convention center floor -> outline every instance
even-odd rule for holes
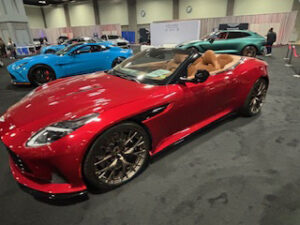
[[[292,68],[284,67],[283,57],[286,53],[286,47],[274,48],[273,56],[269,57],[258,56],[269,63],[270,84],[266,101],[261,114],[253,118],[245,118],[233,116],[215,124],[199,132],[177,146],[168,149],[163,153],[153,159],[147,170],[126,185],[106,193],[89,193],[87,198],[77,199],[70,201],[49,201],[35,198],[20,189],[11,174],[8,164],[8,155],[3,145],[0,143],[0,224],[7,225],[15,224],[30,225],[112,225],[164,225],[168,224],[193,225],[199,224],[204,225],[294,225],[299,224],[300,218],[300,112],[300,78],[295,77]],[[0,71],[0,114],[23,97],[33,87],[17,87],[10,84],[10,77],[3,67]]]

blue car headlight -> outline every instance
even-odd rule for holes
[[[16,70],[18,70],[27,64],[29,62],[25,62],[23,63],[22,63],[15,67]]]
[[[26,145],[29,147],[38,147],[49,144],[71,133],[77,129],[88,123],[93,121],[97,118],[99,114],[97,113],[92,113],[94,114],[89,114],[85,116],[81,117],[77,119],[64,121],[53,124],[46,127],[35,134],[29,139]]]

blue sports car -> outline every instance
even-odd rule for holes
[[[75,43],[101,43],[101,44],[106,46],[113,45],[113,43],[109,41],[104,41],[101,39],[94,38],[88,37],[75,37],[77,38],[72,38],[74,39],[67,40],[61,44],[57,45],[53,45],[47,46],[42,47],[40,53],[43,54],[53,54],[62,49],[63,49],[68,46]]]
[[[110,69],[132,55],[132,49],[123,49],[118,47],[110,46],[94,43],[78,43],[76,44],[70,45],[54,54],[43,54],[25,58],[11,64],[7,67],[12,79],[12,83],[17,84],[26,84],[41,85],[55,79],[69,76],[89,73],[106,70]]]

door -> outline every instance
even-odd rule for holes
[[[71,58],[67,61],[71,61],[66,65],[64,66],[64,70],[67,76],[68,75],[74,75],[90,73],[103,70],[105,68],[106,62],[104,58],[103,60],[103,52],[104,52],[101,46],[97,45],[85,45],[83,46],[78,48],[73,51],[73,54],[67,56],[65,56]]]
[[[228,34],[228,36],[226,42],[226,49],[231,51],[233,53],[239,53],[240,51],[240,46],[242,42],[243,44],[244,38],[245,38],[250,36],[251,35],[245,32],[234,31],[230,31]]]
[[[230,110],[232,104],[234,100],[235,91],[233,87],[235,82],[234,78],[230,71],[222,73],[215,75],[210,75],[206,81],[202,83],[198,83],[186,82],[182,87],[185,93],[185,100],[188,105],[187,107],[191,109],[190,117],[191,123],[197,123],[206,119],[214,116],[225,111]]]

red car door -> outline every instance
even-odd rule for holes
[[[231,70],[227,72],[222,73],[215,75],[211,75],[206,81],[202,83],[197,83],[187,82],[181,86],[185,93],[185,100],[188,105],[193,109],[191,114],[192,118],[191,119],[196,123],[206,119],[210,117],[214,116],[219,113],[230,111],[232,102],[233,102],[235,90],[234,79]]]

